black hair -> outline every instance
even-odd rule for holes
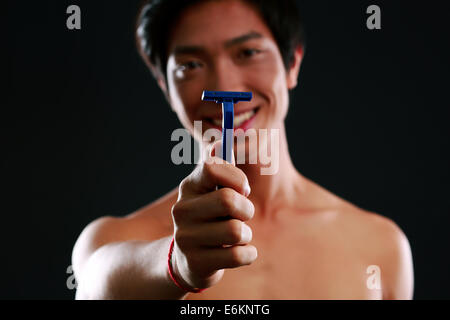
[[[148,0],[143,3],[138,15],[136,25],[136,41],[139,53],[150,68],[156,77],[163,77],[166,82],[167,49],[169,34],[173,25],[184,10],[193,5],[202,1],[212,1],[210,0]],[[257,9],[271,31],[278,45],[286,70],[288,70],[293,62],[295,50],[299,45],[304,45],[305,40],[304,35],[303,25],[296,5],[295,0],[241,0]]]

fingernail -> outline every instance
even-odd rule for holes
[[[252,232],[250,228],[250,227],[245,224],[242,224],[241,235],[241,241],[244,242],[249,242],[252,238]]]
[[[244,195],[247,197],[250,195],[251,189],[248,183],[249,182],[247,182],[244,187]]]

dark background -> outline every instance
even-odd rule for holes
[[[138,55],[134,46],[133,27],[139,1],[55,1],[8,1],[4,12],[2,50],[6,55],[2,62],[3,92],[1,96],[1,263],[0,298],[39,299],[73,299],[75,291],[66,288],[72,248],[83,227],[95,218],[105,215],[122,216],[134,211],[170,191],[192,170],[192,166],[174,166],[170,159],[170,152],[175,143],[170,141],[172,131],[181,126]],[[448,81],[449,67],[447,16],[442,0],[413,3],[409,1],[323,1],[302,1],[300,8],[305,21],[308,42],[298,87],[292,94],[287,126],[292,158],[300,172],[340,196],[366,209],[373,210],[394,220],[409,238],[414,258],[416,299],[450,299],[449,221],[450,209]],[[382,15],[382,29],[373,31],[366,29],[366,8],[371,4],[380,5]],[[81,6],[81,30],[68,30],[66,9],[71,3]]]

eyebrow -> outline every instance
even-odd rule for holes
[[[225,49],[235,45],[243,43],[252,39],[264,38],[262,37],[264,36],[257,32],[252,31],[248,33],[226,41],[224,45]],[[178,54],[192,54],[203,53],[206,51],[205,47],[201,46],[191,46],[187,45],[189,46],[178,46],[174,48],[173,53],[173,54],[177,55]]]
[[[228,48],[228,47],[242,43],[252,39],[262,38],[263,36],[259,33],[253,31],[251,32],[243,35],[232,39],[225,42],[225,47]]]

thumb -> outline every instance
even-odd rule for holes
[[[222,140],[218,140],[208,146],[208,153],[210,157],[217,157],[221,159],[223,159],[222,156]],[[232,150],[232,164],[235,165],[236,165],[235,157],[234,154],[234,150]]]

